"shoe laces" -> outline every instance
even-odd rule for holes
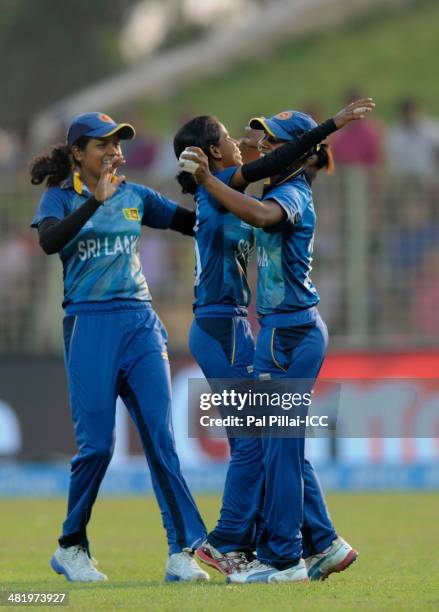
[[[262,563],[260,560],[256,559],[255,560],[247,564],[246,572],[247,571],[254,570],[258,570],[273,569],[269,565]]]
[[[85,548],[79,545],[72,547],[73,549],[71,552],[72,555],[71,560],[73,564],[83,566],[95,570],[95,566],[91,558],[89,557]]]
[[[183,549],[181,554],[184,555],[184,559],[189,562],[190,567],[193,569],[199,570],[199,567],[196,562],[193,551],[189,548],[184,548],[186,549]]]
[[[85,548],[79,545],[75,546],[73,546],[72,549],[71,554],[72,552],[72,558],[75,559],[79,557],[82,557],[83,555],[87,557],[86,550]]]
[[[238,571],[242,571],[247,570],[250,564],[247,556],[244,551],[233,551],[223,554],[227,558],[228,564],[232,564],[233,569],[237,569]]]

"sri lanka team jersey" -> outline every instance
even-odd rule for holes
[[[196,209],[195,242],[195,290],[194,313],[199,314],[203,313],[222,314],[244,314],[251,299],[251,294],[247,280],[247,268],[249,257],[254,247],[254,232],[253,228],[230,213],[200,185],[195,195]],[[228,185],[236,170],[236,167],[231,167],[214,174],[217,178]]]
[[[59,253],[63,266],[64,290],[63,307],[79,303],[129,299],[149,301],[151,298],[143,272],[139,256],[139,244],[142,223],[151,227],[165,229],[169,227],[176,210],[176,204],[148,187],[131,183],[122,183],[113,196],[104,202],[85,224],[80,231]],[[73,212],[85,202],[91,195],[84,185],[77,186],[78,179],[71,177],[59,187],[52,187],[46,190],[41,199],[35,216],[32,222],[32,227],[37,227],[42,220],[49,217],[61,219]],[[73,184],[74,179],[76,191]]]
[[[311,189],[305,177],[301,174],[287,182],[266,190],[263,197],[264,200],[275,200],[285,211],[287,218],[279,224],[265,229],[257,229],[256,237],[258,265],[257,310],[260,316],[298,311],[317,305],[319,296],[310,278],[316,215],[314,209]]]

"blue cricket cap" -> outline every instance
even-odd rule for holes
[[[117,123],[109,116],[103,113],[97,112],[91,112],[78,115],[73,118],[69,126],[67,133],[66,141],[69,146],[73,145],[80,137],[85,136],[92,138],[100,138],[110,136],[118,132],[120,139],[129,140],[135,138],[135,130],[132,125],[125,123]]]
[[[279,113],[269,118],[261,117],[250,118],[249,125],[253,129],[265,131],[274,138],[285,141],[291,141],[318,125],[310,115],[298,111],[288,110]]]

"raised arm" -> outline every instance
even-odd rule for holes
[[[116,157],[103,165],[102,171],[94,194],[76,210],[62,219],[49,216],[43,219],[38,225],[39,242],[41,247],[46,254],[53,254],[62,250],[80,231],[85,224],[105,201],[113,195],[121,183],[125,180],[124,176],[118,176],[114,174],[116,168],[122,164],[122,158]]]
[[[75,211],[61,220],[54,217],[48,217],[43,219],[38,226],[39,244],[46,254],[53,254],[62,250],[80,231],[85,224],[102,204],[93,197],[91,197]]]
[[[286,168],[299,159],[312,148],[324,140],[332,133],[352,121],[363,119],[366,113],[370,112],[375,105],[371,98],[363,98],[353,102],[341,110],[333,117],[297,138],[257,160],[245,164],[236,171],[230,182],[230,186],[235,189],[243,189],[250,183],[282,173]]]

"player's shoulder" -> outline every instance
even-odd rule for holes
[[[50,186],[42,193],[37,210],[31,225],[33,227],[38,227],[38,225],[44,218],[51,217],[55,217],[61,219],[69,213],[71,209],[70,205],[71,199],[69,196],[68,190],[63,189],[61,186]]]
[[[144,185],[136,183],[129,181],[124,181],[119,185],[119,190],[125,192],[141,192],[145,189],[148,189]]]
[[[223,207],[221,203],[214,198],[206,189],[203,185],[199,185],[196,192],[194,196],[194,200],[199,214],[203,216],[214,218],[217,214],[224,215],[229,211]]]
[[[66,188],[61,185],[52,186],[45,189],[41,196],[41,202],[51,202],[68,203],[71,199],[74,193],[72,190]]]
[[[215,172],[213,174],[217,179],[226,184],[229,185],[232,178],[236,172],[238,168],[238,166],[231,166]]]
[[[124,193],[129,194],[134,194],[141,197],[143,200],[149,196],[154,196],[158,194],[158,192],[152,188],[148,186],[143,184],[125,181],[121,184],[120,188]]]
[[[267,192],[265,199],[269,199],[270,195],[282,196],[283,195],[293,197],[291,196],[302,197],[310,197],[312,192],[311,193],[311,188],[308,182],[303,175],[298,175],[300,176],[295,177],[280,184],[275,186]]]

